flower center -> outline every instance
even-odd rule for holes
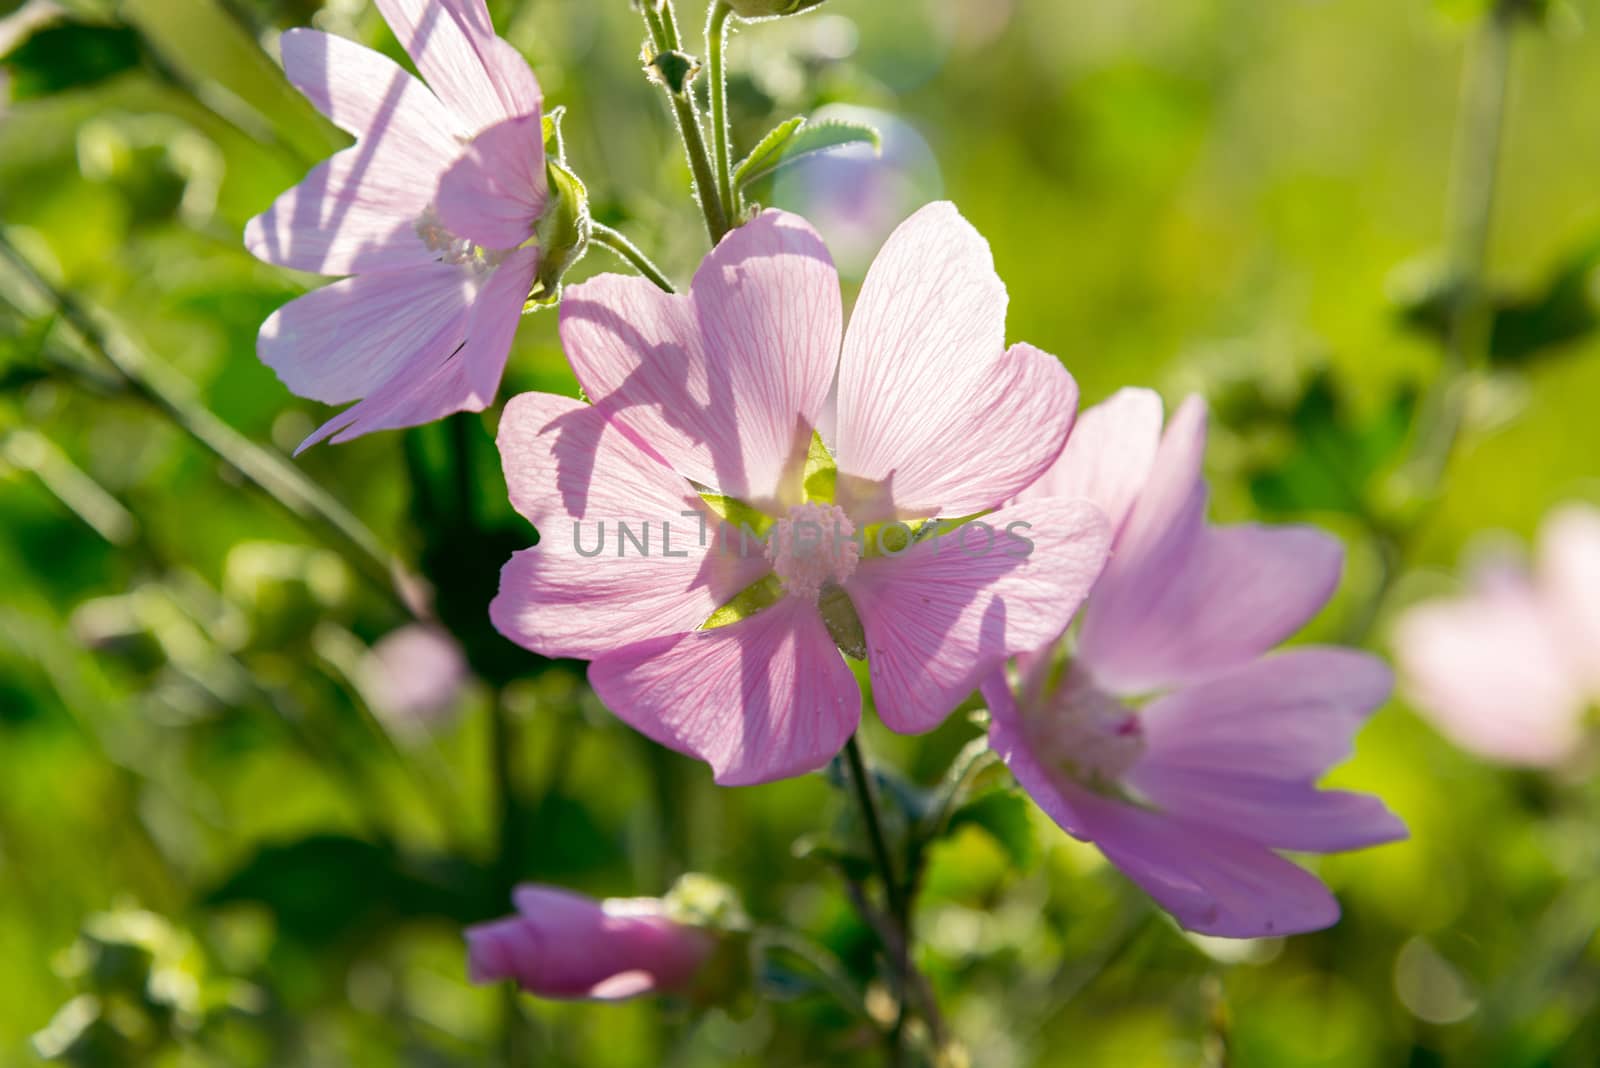
[[[771,530],[765,555],[788,593],[816,604],[825,586],[843,584],[853,573],[861,556],[862,546],[852,522],[841,508],[835,505],[807,503],[791,507],[786,518],[777,520]]]
[[[1089,788],[1103,792],[1116,790],[1122,777],[1135,765],[1144,752],[1145,742],[1137,713],[1116,698],[1094,687],[1088,680],[1070,674],[1058,690],[1029,721],[1029,732],[1047,762]]]
[[[434,207],[430,205],[415,224],[416,232],[430,250],[439,253],[442,262],[468,267],[480,274],[495,269],[505,258],[508,252],[487,250],[465,238],[458,237],[444,227]]]

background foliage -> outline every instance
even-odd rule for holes
[[[295,463],[437,590],[439,613],[463,638],[477,675],[452,715],[419,729],[386,717],[363,686],[365,649],[406,619],[360,546],[280,507],[158,410],[199,405],[267,449],[288,450],[327,413],[289,396],[252,352],[261,319],[311,282],[257,264],[239,246],[242,223],[342,141],[285,83],[269,53],[280,28],[311,23],[400,52],[362,0],[60,0],[65,18],[35,21],[45,4],[0,3],[0,223],[8,240],[72,303],[65,315],[9,261],[0,266],[0,1066],[38,1063],[35,1046],[92,1065],[471,1065],[507,1053],[541,1065],[871,1064],[878,1051],[802,976],[767,976],[770,999],[704,1015],[647,1002],[616,1007],[521,1004],[465,985],[460,925],[506,912],[505,885],[526,877],[608,895],[657,894],[686,868],[739,886],[753,916],[792,923],[862,970],[872,943],[827,870],[793,843],[842,806],[822,777],[746,790],[715,790],[706,769],[649,746],[598,709],[575,666],[542,662],[495,637],[483,613],[501,561],[533,534],[507,507],[486,417],[312,450]],[[854,275],[891,225],[921,201],[948,195],[990,239],[1012,296],[1010,332],[1062,355],[1092,402],[1125,383],[1208,393],[1219,408],[1211,461],[1219,517],[1309,518],[1340,531],[1352,548],[1346,587],[1314,635],[1382,634],[1393,607],[1449,583],[1442,574],[1485,528],[1529,536],[1552,503],[1600,494],[1595,268],[1600,254],[1600,8],[1555,2],[1518,32],[1491,260],[1493,372],[1473,380],[1457,459],[1418,503],[1396,495],[1393,476],[1441,360],[1437,340],[1459,83],[1482,4],[1386,0],[834,0],[815,16],[743,30],[733,45],[737,142],[746,149],[778,119],[819,108],[871,109],[888,135],[884,161],[806,165],[764,185],[759,198],[812,212]],[[1552,779],[1490,770],[1453,751],[1397,701],[1378,716],[1339,781],[1386,796],[1413,828],[1413,841],[1320,864],[1347,908],[1340,927],[1287,942],[1228,944],[1185,937],[1098,858],[999,794],[935,848],[919,914],[923,959],[955,1026],[982,1065],[1592,1065],[1600,1061],[1596,791],[1584,770]],[[704,249],[672,127],[637,65],[640,25],[625,0],[491,0],[500,27],[531,59],[552,102],[568,105],[567,148],[603,220],[627,231],[682,280]],[[575,391],[548,312],[526,319],[504,390]],[[928,782],[975,731],[959,719],[925,740],[870,735],[873,751]],[[74,337],[73,311],[104,325],[110,346],[168,387],[152,398]],[[508,821],[493,788],[501,771],[518,785]],[[619,266],[596,249],[574,277]]]

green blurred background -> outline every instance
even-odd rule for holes
[[[309,23],[401,54],[366,0],[0,0],[0,227],[48,287],[0,261],[0,1066],[38,1064],[40,1049],[92,1065],[437,1066],[500,1063],[508,1029],[518,1063],[582,1066],[875,1063],[878,1053],[840,1010],[796,977],[786,998],[693,1014],[671,1006],[507,1005],[502,992],[466,986],[460,926],[506,912],[509,881],[534,878],[604,895],[657,894],[690,868],[728,880],[759,919],[798,927],[865,972],[872,942],[828,871],[793,848],[841,803],[822,778],[722,792],[703,768],[646,744],[598,708],[575,666],[546,663],[499,640],[483,615],[500,563],[533,532],[508,510],[491,443],[493,414],[311,451],[294,463],[335,505],[280,485],[304,514],[346,508],[437,595],[437,613],[463,640],[476,676],[450,708],[421,722],[385,707],[369,647],[407,622],[357,527],[297,518],[195,439],[232,442],[203,409],[271,453],[288,451],[329,413],[290,396],[254,357],[255,330],[271,310],[315,282],[257,264],[239,245],[242,224],[343,141],[288,87],[271,56],[280,29]],[[894,222],[925,200],[949,196],[990,239],[1011,295],[1010,333],[1061,355],[1091,402],[1128,383],[1209,394],[1219,411],[1210,457],[1219,517],[1319,521],[1348,539],[1348,581],[1312,636],[1358,635],[1379,649],[1394,608],[1436,589],[1482,530],[1529,536],[1553,503],[1600,496],[1600,340],[1594,333],[1600,218],[1600,4],[1555,4],[1517,31],[1489,275],[1497,300],[1491,371],[1471,380],[1466,434],[1445,478],[1414,500],[1394,488],[1414,413],[1441,367],[1437,322],[1463,75],[1481,30],[1474,4],[1379,0],[832,0],[817,15],[743,30],[733,42],[733,108],[740,147],[792,113],[862,109],[889,134],[885,159],[798,166],[757,195],[815,215],[851,276]],[[1319,863],[1347,909],[1336,929],[1286,942],[1226,943],[1186,937],[1102,861],[1042,819],[974,821],[936,847],[918,917],[923,963],[977,1065],[1591,1066],[1600,1062],[1600,836],[1585,768],[1549,777],[1490,769],[1454,751],[1397,700],[1377,717],[1337,781],[1383,794],[1412,826],[1412,842]],[[704,251],[681,154],[658,94],[639,73],[640,24],[625,0],[491,0],[498,26],[534,63],[600,218],[630,234],[681,280]],[[549,311],[525,319],[504,389],[575,392]],[[874,753],[929,782],[975,730],[959,718],[925,740],[868,733]],[[135,388],[73,331],[73,316],[99,324],[112,353],[158,389]],[[619,268],[595,249],[573,277]],[[510,821],[494,784],[516,784]]]

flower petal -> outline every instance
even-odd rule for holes
[[[1102,507],[1115,534],[1120,532],[1150,477],[1162,435],[1163,407],[1159,394],[1147,389],[1126,388],[1080,414],[1060,458],[1041,478],[1019,495],[1022,500],[1046,497],[1085,498]]]
[[[1030,484],[1058,457],[1076,406],[1076,385],[1053,358],[1027,345],[1005,350],[1004,333],[1007,297],[986,242],[947,202],[921,209],[894,232],[870,269],[854,311],[840,361],[836,435],[842,502],[858,521],[964,515],[996,506]]]
[[[1513,764],[1545,767],[1563,762],[1581,742],[1584,699],[1543,600],[1536,595],[1525,575],[1465,597],[1428,602],[1408,610],[1396,623],[1393,645],[1409,699],[1440,731],[1458,745],[1481,756]]]
[[[392,379],[401,368],[431,367],[447,358],[463,341],[480,280],[459,266],[433,262],[404,272],[363,275],[340,280],[295,300],[274,312],[262,326],[258,339],[258,355],[296,395],[328,403],[344,403],[368,395]]]
[[[502,120],[531,114],[543,101],[539,85],[527,63],[511,45],[496,36],[484,0],[376,0],[381,13],[431,88],[448,108],[463,119],[471,134]]]
[[[315,167],[302,182],[279,196],[266,212],[250,220],[245,229],[245,244],[252,254],[266,262],[307,272],[330,275],[396,271],[425,266],[439,259],[417,233],[417,223],[424,213],[437,173],[409,160],[397,165],[394,151],[375,152],[363,144],[344,150]]]
[[[363,140],[380,138],[393,144],[398,155],[415,160],[420,167],[436,163],[440,169],[449,162],[459,138],[468,132],[429,89],[387,57],[349,40],[315,30],[296,28],[285,31],[280,40],[286,76],[318,110],[341,128]]]
[[[439,181],[437,205],[440,220],[445,229],[486,249],[514,249],[533,236],[535,224],[543,212],[548,198],[541,110],[536,108],[531,114],[495,124],[479,134]]]
[[[1003,672],[996,672],[982,684],[981,691],[990,713],[989,746],[1006,764],[1021,787],[1039,808],[1068,833],[1082,840],[1087,840],[1079,817],[1074,809],[1060,776],[1039,759],[1027,735],[1020,708]]]
[[[1551,515],[1542,526],[1539,557],[1540,586],[1552,606],[1553,618],[1564,650],[1592,701],[1600,702],[1600,511],[1586,505],[1568,505]]]
[[[1085,611],[1079,651],[1086,667],[1100,684],[1120,694],[1138,694],[1198,680],[1244,663],[1268,651],[1303,627],[1332,596],[1342,571],[1343,549],[1336,539],[1311,527],[1236,526],[1204,529],[1186,545],[1155,553],[1142,570],[1127,569],[1128,557],[1119,549]]]
[[[900,555],[864,559],[846,587],[865,630],[874,698],[879,715],[890,728],[906,734],[931,730],[1010,656],[1040,648],[1062,635],[1105,562],[1110,536],[1104,515],[1089,502],[1050,500],[1014,505],[947,535],[914,544]]]
[[[545,656],[593,659],[647,638],[692,630],[769,569],[763,557],[713,551],[717,538],[707,534],[715,520],[686,481],[645,453],[595,407],[567,398],[530,392],[511,399],[502,414],[498,443],[513,506],[540,530],[540,544],[515,555],[502,572],[500,592],[489,608],[494,625],[508,638]],[[620,523],[645,542],[648,552],[624,538]]]
[[[814,606],[796,598],[789,597],[745,620],[724,627],[650,640],[597,660],[590,667],[589,680],[608,708],[636,729],[661,744],[709,762],[720,785],[750,785],[791,777],[821,768],[840,751],[860,720],[860,691]]]
[[[1325,886],[1311,874],[1256,843],[1080,790],[1071,796],[1087,833],[1111,861],[1144,889],[1184,927],[1202,934],[1239,938],[1283,936],[1330,927],[1339,917],[1339,906]]]
[[[810,226],[796,216],[770,211],[731,232],[703,262],[688,296],[667,296],[642,278],[607,275],[568,288],[561,310],[561,336],[580,383],[594,402],[686,477],[757,506],[798,503],[805,455],[832,384],[843,316],[837,276],[825,247]]]

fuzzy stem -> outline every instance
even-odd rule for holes
[[[684,84],[680,93],[663,84],[681,136],[692,175],[695,196],[704,216],[711,243],[714,247],[730,229],[727,213],[719,193],[716,177],[707,148],[691,84]],[[665,0],[658,9],[648,0],[641,6],[653,46],[658,54],[679,51],[679,42],[675,17],[670,0]]]
[[[712,133],[721,202],[728,215],[736,221],[741,215],[740,198],[732,182],[731,137],[728,114],[726,61],[725,56],[729,33],[729,22],[733,12],[726,0],[719,0],[711,9],[706,33],[709,71]]]
[[[591,222],[591,240],[608,249],[630,264],[643,276],[667,294],[676,293],[675,288],[664,272],[651,261],[627,236],[612,228],[596,222]]]

